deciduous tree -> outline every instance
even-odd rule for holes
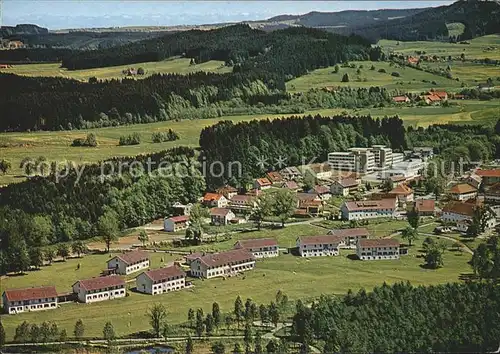
[[[164,305],[159,303],[156,303],[148,310],[146,315],[149,319],[149,322],[153,330],[153,332],[156,338],[159,338],[163,328],[167,325],[167,311]]]

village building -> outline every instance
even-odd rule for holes
[[[426,160],[427,159],[433,158],[434,154],[434,149],[431,147],[414,147],[412,151],[413,156]]]
[[[220,195],[222,195],[228,200],[230,200],[233,196],[237,195],[238,191],[237,189],[231,186],[227,185],[224,186],[217,189],[216,188],[216,193]]]
[[[186,285],[185,279],[186,277],[186,273],[176,266],[171,266],[169,267],[161,268],[148,271],[142,273],[136,277],[136,290],[140,292],[152,295],[155,295],[183,289]]]
[[[203,252],[194,252],[189,254],[188,254],[184,256],[184,263],[188,265],[190,265],[192,261],[193,261],[198,258],[206,254]]]
[[[500,169],[494,169],[486,170],[480,169],[475,172],[478,176],[482,178],[482,182],[485,186],[489,186],[498,183],[500,183]]]
[[[258,178],[254,180],[254,188],[257,190],[264,190],[268,189],[272,187],[272,183],[266,178]]]
[[[393,163],[392,167],[381,171],[381,179],[387,179],[393,176],[404,176],[408,180],[414,179],[420,175],[420,171],[424,169],[425,165],[422,159],[412,159],[401,162]]]
[[[405,205],[406,203],[413,202],[414,198],[414,193],[412,189],[406,185],[402,184],[399,184],[389,192],[389,194],[394,196],[397,198],[399,205]]]
[[[434,95],[438,97],[439,97],[440,100],[444,101],[448,100],[448,96],[447,92],[443,91],[430,91],[426,94],[430,95]]]
[[[433,104],[441,102],[441,98],[438,96],[433,94],[429,94],[429,95],[420,96],[420,99],[424,101],[427,104]]]
[[[275,184],[283,182],[284,178],[283,177],[279,172],[275,171],[271,171],[266,174],[267,179],[272,183]]]
[[[224,226],[228,224],[232,220],[236,218],[235,214],[229,209],[225,208],[212,208],[210,211],[211,224],[218,226]]]
[[[465,200],[473,199],[477,197],[477,189],[472,186],[468,184],[457,184],[450,188],[449,193],[452,198],[459,201],[467,201]]]
[[[470,174],[469,174],[464,178],[464,182],[468,184],[477,189],[479,189],[480,185],[481,185],[482,179],[481,177],[473,173]]]
[[[464,221],[471,222],[473,219],[475,211],[478,206],[478,202],[473,202],[470,200],[466,202],[453,201],[447,204],[442,210],[441,220],[444,222],[454,224],[458,227],[465,227],[457,225],[460,223],[463,224]],[[486,223],[486,228],[490,229],[496,226],[496,220],[493,215]]]
[[[241,240],[237,241],[233,248],[238,249],[243,249],[253,254],[255,258],[264,258],[275,257],[279,256],[279,251],[278,244],[276,240],[271,238],[267,238],[263,239],[257,239]]]
[[[321,236],[317,236],[297,237],[296,243],[298,250],[299,255],[302,257],[329,256],[339,256],[339,248],[344,245],[343,237],[335,235],[323,235]]]
[[[399,241],[392,239],[363,239],[358,242],[356,252],[357,255],[360,260],[378,260],[399,259],[400,255],[400,245]]]
[[[231,209],[240,212],[248,211],[252,209],[256,205],[255,198],[254,196],[246,195],[234,195],[229,202],[229,205]]]
[[[126,275],[148,268],[150,266],[149,253],[139,250],[135,250],[122,253],[110,259],[107,263],[107,269],[112,270],[117,274]]]
[[[332,152],[328,154],[328,162],[332,168],[336,170],[347,171],[352,171],[362,173],[369,173],[374,171],[376,165],[375,162],[375,156],[370,148],[352,148],[345,152]]]
[[[181,216],[177,216],[166,218],[164,221],[164,231],[169,232],[174,232],[184,230],[188,228],[189,224],[189,215],[179,215]]]
[[[73,286],[73,291],[77,296],[79,302],[86,303],[90,303],[115,299],[118,298],[122,298],[126,296],[125,281],[120,277],[116,275],[112,275],[108,276],[100,277],[77,281]]]
[[[18,40],[13,40],[15,41],[10,41],[8,44],[8,48],[11,49],[17,49],[25,47],[23,42]]]
[[[298,168],[294,166],[289,166],[291,167],[286,167],[280,171],[280,173],[286,181],[287,180],[297,180],[301,178],[302,177],[302,173],[301,172]]]
[[[496,184],[490,186],[485,189],[484,194],[484,200],[487,202],[496,204],[500,203],[500,183],[496,183]]]
[[[394,175],[389,178],[390,181],[393,189],[402,184],[405,184],[406,180],[407,180],[405,176],[403,175]]]
[[[333,171],[331,165],[328,163],[316,163],[318,164],[314,164],[308,165],[304,167],[304,171],[308,171],[312,173],[317,179],[321,179],[324,180],[332,177]]]
[[[290,180],[282,183],[281,188],[289,189],[293,191],[298,191],[300,188],[298,184],[294,180]]]
[[[343,179],[334,181],[331,186],[330,190],[333,195],[347,196],[350,194],[356,193],[359,189],[359,181],[354,178],[345,178]]]
[[[192,203],[184,204],[183,204],[179,202],[175,202],[172,206],[174,213],[172,213],[176,216],[181,215],[189,215],[192,207],[193,205]]]
[[[26,312],[56,309],[58,305],[58,295],[55,286],[46,286],[42,287],[37,287],[5,290],[2,295],[3,311],[8,314],[16,314]]]
[[[323,202],[320,197],[316,194],[308,193],[297,193],[297,209],[302,211],[297,213],[296,211],[297,216],[301,214],[309,216],[318,216],[321,211],[323,206]]]
[[[255,258],[253,254],[244,249],[235,249],[229,251],[204,255],[191,262],[190,267],[190,272],[191,276],[196,277],[210,279],[210,278],[232,276],[238,273],[254,269],[255,265]]]
[[[224,208],[227,207],[228,203],[228,199],[221,194],[215,193],[206,193],[203,198],[202,203],[204,205],[208,207]]]
[[[419,216],[434,216],[435,214],[435,200],[431,199],[419,199],[421,200],[416,200],[414,206],[415,211],[417,212]]]
[[[410,99],[406,96],[396,96],[392,98],[393,102],[398,103],[409,103],[410,101]]]
[[[387,199],[364,201],[345,201],[341,206],[341,212],[343,220],[361,220],[374,218],[391,217],[395,217],[396,205],[396,198],[392,199]]]
[[[330,189],[328,186],[321,185],[317,185],[312,188],[312,189],[307,192],[311,194],[316,194],[320,199],[320,200],[324,201],[329,200],[332,196]]]
[[[338,236],[342,238],[343,242],[343,246],[348,247],[355,247],[359,240],[365,239],[369,238],[369,231],[365,228],[350,228],[348,229],[334,229],[329,231],[328,234]]]

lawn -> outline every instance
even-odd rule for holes
[[[91,77],[95,77],[99,79],[118,79],[127,77],[121,71],[132,67],[137,68],[142,67],[145,71],[145,75],[141,76],[133,76],[136,78],[143,78],[154,74],[163,73],[169,73],[186,74],[194,72],[201,71],[220,73],[230,72],[231,68],[224,66],[224,62],[220,61],[210,61],[203,63],[194,65],[190,65],[190,58],[173,58],[157,62],[147,62],[128,65],[80,70],[69,70],[60,67],[60,63],[40,64],[27,64],[15,65],[10,69],[2,69],[1,72],[11,73],[28,76],[42,76],[63,77],[76,79],[82,81],[87,81]]]
[[[441,70],[446,71],[447,67],[450,66],[453,78],[459,78],[460,81],[465,83],[468,87],[474,87],[481,83],[485,83],[488,78],[492,79],[495,86],[500,86],[500,67],[493,65],[486,65],[478,63],[466,62],[456,60],[449,62],[428,62],[420,64],[424,68],[440,69]]]
[[[152,303],[159,302],[165,304],[169,312],[168,321],[173,324],[185,322],[189,308],[202,308],[206,314],[210,310],[212,302],[217,300],[223,312],[232,311],[235,298],[240,294],[244,299],[249,297],[258,303],[268,303],[273,300],[278,289],[284,291],[291,300],[315,297],[325,294],[343,294],[349,289],[357,290],[361,288],[370,289],[385,282],[411,281],[415,285],[427,285],[457,281],[461,273],[470,273],[470,268],[467,262],[471,256],[457,252],[446,252],[444,259],[444,267],[437,270],[428,270],[421,267],[422,259],[417,257],[422,240],[418,240],[410,250],[410,254],[394,261],[362,262],[346,257],[354,251],[343,250],[340,257],[322,257],[307,259],[285,254],[273,259],[259,260],[255,270],[238,277],[226,279],[194,280],[194,288],[155,297],[129,292],[130,296],[122,299],[92,304],[65,304],[53,311],[30,313],[12,316],[2,316],[2,321],[7,333],[7,339],[11,341],[16,326],[25,321],[39,323],[46,320],[52,320],[71,334],[76,320],[82,317],[86,330],[85,335],[91,337],[101,337],[104,323],[111,320],[119,336],[133,332],[148,329],[149,325],[145,312]],[[33,286],[49,282],[63,285],[64,272],[72,272],[78,261],[72,259],[65,264],[55,264],[36,272],[37,276],[26,276],[7,280],[7,287],[23,283]],[[299,228],[289,227],[289,236],[279,236],[279,231],[266,231],[267,237],[277,237],[282,245],[302,233]],[[104,260],[101,256],[97,263],[96,270],[101,268]],[[81,260],[83,270],[87,267],[86,260]]]

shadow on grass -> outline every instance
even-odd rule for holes
[[[435,267],[425,263],[426,264],[423,264],[419,265],[420,268],[428,270],[436,270],[442,267]]]
[[[473,273],[462,273],[459,275],[459,279],[463,281],[468,282],[474,281],[479,279],[478,276]]]
[[[347,258],[350,260],[355,260],[353,261],[359,260],[358,256],[355,254],[350,254],[346,256],[348,257]]]

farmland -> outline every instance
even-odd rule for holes
[[[408,280],[416,285],[423,284],[429,285],[458,280],[461,273],[471,273],[468,263],[470,255],[448,250],[444,256],[444,267],[438,270],[426,270],[419,266],[424,262],[418,256],[423,236],[410,250],[410,254],[396,261],[361,262],[346,257],[354,251],[343,250],[340,257],[299,258],[292,255],[283,255],[277,258],[258,261],[256,269],[242,276],[228,279],[194,280],[194,289],[186,290],[155,297],[129,292],[130,296],[122,299],[93,304],[64,304],[58,309],[50,312],[50,319],[71,333],[76,320],[83,317],[86,328],[86,337],[101,337],[103,324],[109,320],[113,322],[118,335],[149,329],[148,320],[144,314],[149,306],[154,302],[161,302],[166,305],[169,313],[169,323],[175,324],[185,322],[188,309],[201,307],[206,312],[210,310],[212,301],[218,301],[223,312],[232,311],[235,296],[250,297],[258,303],[268,303],[273,300],[277,289],[281,289],[293,300],[306,297],[311,298],[327,293],[343,294],[349,289],[369,289],[384,282],[391,283]],[[69,290],[68,286],[81,276],[88,276],[102,268],[109,255],[92,255],[79,259],[71,259],[64,263],[55,263],[31,274],[1,280],[3,288],[33,286],[51,283],[55,283],[59,289]],[[282,245],[288,246],[288,241],[305,232],[313,234],[322,230],[309,226],[298,225],[254,235],[254,237],[276,237]],[[10,340],[16,326],[25,320],[37,323],[47,319],[48,313],[29,313],[13,316],[4,316],[2,320]],[[153,264],[158,265],[158,253],[153,255],[154,259]],[[80,273],[76,269],[77,262],[81,264]],[[165,255],[166,261],[172,259]],[[447,246],[452,247],[452,241]]]

